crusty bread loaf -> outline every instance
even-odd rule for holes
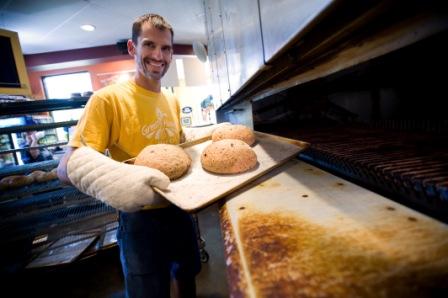
[[[176,145],[166,144],[158,144],[154,145],[150,145],[144,148],[139,154],[136,158],[134,165],[142,165],[160,170],[172,180],[179,178],[187,172],[191,164],[191,159],[187,153],[183,149]]]
[[[52,169],[50,172],[47,172],[47,176],[48,180],[54,180],[58,179],[57,172],[57,168]]]
[[[231,139],[224,139],[212,143],[205,148],[201,155],[201,163],[203,168],[208,171],[221,174],[232,174],[244,172],[256,166],[257,162],[257,157],[255,151],[247,144],[241,140]]]
[[[217,128],[212,134],[212,140],[213,142],[225,139],[235,139],[242,140],[250,146],[255,143],[255,136],[253,131],[249,128],[243,125],[225,125]]]
[[[39,170],[36,170],[30,173],[28,176],[32,178],[34,182],[41,183],[57,179],[58,178],[57,176],[56,169],[51,170],[53,171],[47,172]]]
[[[13,176],[8,176],[3,178],[0,182],[0,187],[3,189],[15,188],[22,187],[33,183],[33,178],[28,176],[22,175],[11,175]]]
[[[34,170],[36,171],[31,172],[28,176],[33,179],[33,182],[42,182],[47,172],[39,170]]]

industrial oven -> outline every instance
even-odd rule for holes
[[[310,148],[301,153],[299,158],[356,182],[408,205],[446,221],[448,213],[448,122],[446,107],[445,73],[448,65],[447,51],[448,21],[446,8],[438,1],[405,1],[316,1],[313,7],[301,7],[297,1],[282,1],[278,8],[261,1],[258,8],[260,13],[253,13],[257,7],[224,5],[209,1],[209,52],[216,85],[220,90],[221,105],[218,111],[219,121],[231,121],[253,126],[255,130],[298,139],[311,143]],[[312,9],[302,19],[300,25],[289,29],[291,15],[302,16],[298,9]],[[254,18],[248,26],[233,25],[238,7],[247,19]],[[210,27],[218,22],[214,20],[213,9],[220,9],[222,30]],[[258,42],[247,43],[252,40],[259,40],[263,53],[244,50]],[[282,29],[291,32],[285,40],[274,40]],[[247,74],[245,68],[258,59],[259,68]],[[247,30],[246,36],[235,35],[236,30],[233,26],[239,26],[240,31]],[[274,27],[272,18],[278,18],[279,24]]]
[[[445,241],[448,219],[448,122],[446,105],[447,97],[445,72],[448,66],[448,11],[442,1],[280,1],[274,5],[269,1],[205,1],[209,54],[217,100],[219,121],[228,121],[252,126],[256,130],[308,142],[310,146],[299,154],[296,161],[248,187],[227,199],[221,211],[222,227],[225,240],[227,269],[232,296],[267,297],[385,296],[434,295],[434,288],[447,292],[445,263],[448,251]],[[431,258],[418,264],[412,262],[423,257],[425,246]],[[437,242],[439,255],[429,252]],[[434,283],[430,286],[424,281],[430,274]],[[392,269],[379,268],[387,263]],[[427,221],[435,225],[423,226]]]

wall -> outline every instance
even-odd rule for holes
[[[121,53],[113,45],[95,48],[66,51],[25,56],[32,93],[32,97],[36,99],[45,99],[45,94],[42,82],[42,78],[46,76],[65,74],[84,71],[88,71],[91,75],[93,92],[106,85],[106,81],[112,76],[122,73],[132,72],[135,68],[133,59],[129,55]],[[173,61],[167,74],[162,81],[165,86],[169,86],[181,103],[181,107],[191,107],[194,111],[183,116],[191,119],[191,125],[201,125],[216,121],[214,107],[207,107],[207,111],[202,111],[201,102],[209,96],[214,94],[210,80],[210,70],[208,64],[201,63],[193,54],[191,46],[181,45],[175,45]],[[177,60],[181,60],[181,66]]]
[[[105,78],[99,75],[110,73],[134,70],[133,58],[114,45],[103,46],[90,48],[62,51],[38,54],[30,55],[25,55],[25,64],[26,64],[32,92],[32,97],[36,99],[44,99],[45,95],[42,83],[42,77],[51,75],[64,74],[83,71],[90,71],[92,78],[92,84],[94,91],[97,90],[103,86],[101,80]],[[192,48],[188,45],[174,45],[174,55],[192,55]]]
[[[214,87],[211,83],[211,77],[209,64],[200,62],[195,56],[182,56],[183,67],[179,72],[179,85],[173,87],[174,94],[179,98],[181,107],[188,107],[192,108],[192,111],[188,113],[182,113],[181,116],[185,118],[189,118],[192,126],[203,125],[216,122],[215,108],[212,101],[207,101],[208,97],[214,95],[213,89]]]
[[[45,95],[43,86],[42,82],[42,78],[46,76],[53,75],[72,73],[77,72],[86,71],[90,72],[92,80],[92,84],[94,91],[99,89],[102,87],[101,78],[101,74],[105,73],[120,72],[118,71],[133,70],[134,68],[134,63],[132,59],[122,59],[124,60],[100,63],[92,65],[65,68],[61,69],[48,70],[40,71],[28,71],[31,86],[32,94],[33,98],[38,99],[44,99]]]

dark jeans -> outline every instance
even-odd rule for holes
[[[125,279],[126,297],[159,297],[170,298],[170,275],[181,282],[182,297],[195,297],[195,276],[200,270],[200,263],[198,245],[193,220],[189,214],[174,206],[151,210],[145,210],[133,213],[120,212],[119,227],[117,235],[123,272]]]

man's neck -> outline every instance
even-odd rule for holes
[[[161,82],[150,79],[147,78],[137,73],[134,78],[134,82],[139,86],[150,91],[158,93],[161,91]]]

